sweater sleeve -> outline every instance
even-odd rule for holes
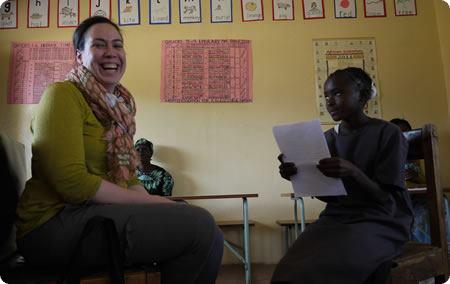
[[[75,204],[83,203],[91,198],[95,194],[101,183],[101,177],[89,173],[86,166],[83,132],[83,127],[86,116],[86,112],[83,99],[74,85],[66,83],[57,83],[49,86],[43,95],[35,116],[32,127],[34,132],[33,151],[33,158],[37,165],[36,170],[41,171],[40,174],[52,189],[56,191],[64,202]]]

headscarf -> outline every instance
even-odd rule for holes
[[[86,67],[81,64],[71,70],[65,79],[74,82],[82,92],[87,102],[90,106],[94,114],[106,130],[104,135],[107,145],[106,151],[107,159],[107,175],[109,180],[117,184],[122,185],[133,177],[139,160],[138,155],[133,146],[133,137],[136,131],[135,118],[134,118],[136,111],[134,99],[127,89],[120,84],[115,87],[114,93],[108,93],[105,88]]]
[[[141,138],[137,140],[134,146],[136,149],[139,146],[143,145],[147,147],[147,148],[153,152],[153,143],[148,140],[144,138]]]

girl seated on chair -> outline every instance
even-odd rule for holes
[[[327,79],[324,85],[324,92],[327,109],[333,120],[341,123],[324,133],[332,157],[320,160],[317,167],[326,177],[341,178],[347,192],[347,196],[330,196],[317,198],[327,203],[318,220],[306,228],[278,264],[273,275],[272,283],[343,283],[347,284],[382,283],[388,278],[391,260],[400,253],[402,247],[409,238],[412,219],[411,202],[404,186],[404,165],[407,155],[407,143],[398,127],[386,121],[369,117],[363,112],[367,102],[376,95],[376,89],[370,77],[361,68],[347,68],[332,73]],[[293,163],[284,162],[280,154],[280,173],[283,178],[288,179],[299,172]]]

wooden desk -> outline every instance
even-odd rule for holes
[[[259,194],[229,194],[227,195],[208,195],[186,196],[172,196],[167,198],[174,200],[194,200],[227,199],[233,199],[238,198],[242,199],[243,205],[243,220],[244,234],[243,255],[241,255],[235,245],[232,244],[226,240],[224,240],[224,245],[244,264],[245,274],[245,284],[251,284],[251,268],[250,245],[249,229],[250,225],[249,223],[248,204],[247,198],[257,198]]]
[[[279,196],[284,197],[288,197],[292,200],[294,200],[294,236],[293,240],[295,241],[301,232],[303,232],[305,228],[305,210],[304,201],[302,197],[295,197],[295,193],[283,193]],[[285,226],[285,247],[286,251],[293,242],[292,239],[291,227],[289,226]],[[300,219],[300,232],[299,230],[298,209],[298,203],[300,203],[301,216]]]

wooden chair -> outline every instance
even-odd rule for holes
[[[8,283],[24,284],[43,283],[55,283],[61,274],[61,271],[55,271],[51,268],[45,271],[41,268],[37,269],[27,265],[23,257],[16,252],[15,235],[15,231],[13,226],[18,199],[23,190],[25,182],[25,146],[0,133],[0,179],[2,183],[0,189],[0,276]],[[136,267],[137,268],[126,270],[125,275],[125,284],[155,284],[160,283],[160,274],[155,268],[151,267],[144,268]],[[110,283],[109,275],[104,273],[86,275],[80,279],[80,283],[85,284],[106,284]]]
[[[392,282],[396,284],[405,283],[417,283],[422,280],[428,279],[434,277],[436,283],[445,283],[448,278],[448,253],[445,222],[443,193],[440,181],[438,155],[437,135],[435,126],[431,124],[427,124],[421,129],[417,129],[403,133],[409,142],[408,160],[418,160],[423,159],[425,164],[426,188],[425,194],[430,218],[431,244],[427,244],[411,242],[407,243],[401,255],[395,259],[391,270]]]

